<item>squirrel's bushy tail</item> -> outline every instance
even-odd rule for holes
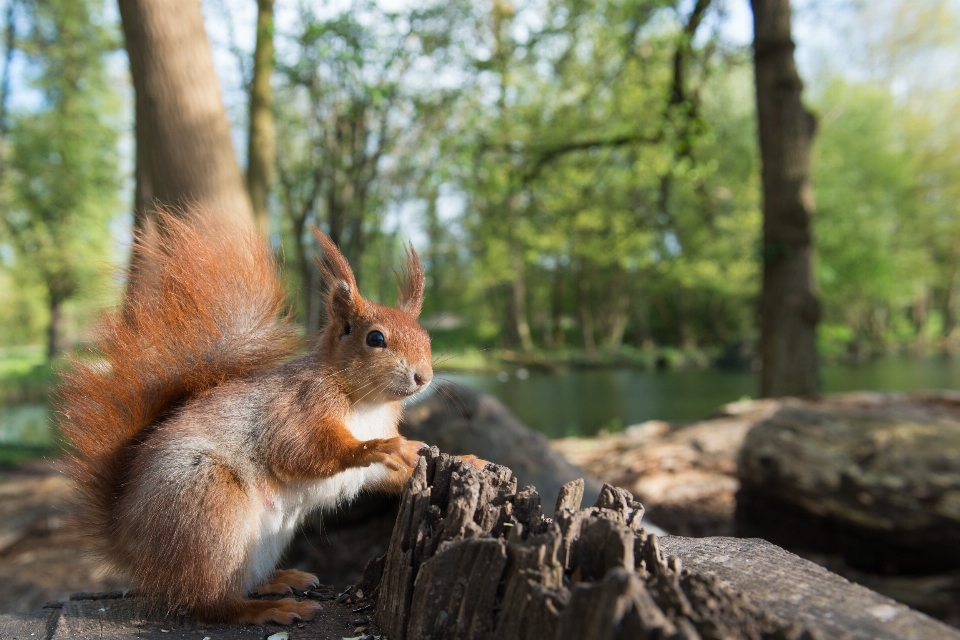
[[[251,225],[243,227],[203,211],[194,211],[187,221],[161,211],[158,237],[152,248],[137,247],[141,265],[150,265],[149,283],[129,289],[121,310],[103,320],[89,357],[76,358],[63,376],[59,399],[59,426],[68,443],[69,471],[78,484],[80,515],[85,529],[103,545],[108,544],[112,506],[125,480],[125,469],[132,448],[146,429],[182,402],[232,378],[245,376],[276,364],[296,349],[296,329],[286,310],[285,296],[272,255]]]

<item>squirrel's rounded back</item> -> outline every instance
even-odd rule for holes
[[[70,461],[69,472],[78,483],[83,516],[93,537],[109,526],[109,514],[117,489],[123,485],[128,449],[140,439],[143,432],[181,403],[224,382],[274,366],[298,349],[297,329],[287,310],[286,298],[272,254],[254,227],[196,208],[185,215],[162,211],[158,215],[158,230],[150,243],[139,241],[134,248],[138,269],[148,269],[150,274],[129,287],[121,307],[101,321],[89,352],[70,361],[61,383],[58,401],[59,427],[66,440]]]

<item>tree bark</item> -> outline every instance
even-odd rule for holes
[[[759,389],[762,396],[813,395],[819,392],[818,359],[816,349],[816,328],[820,314],[820,304],[814,293],[811,273],[813,192],[810,181],[809,156],[816,121],[801,102],[802,84],[795,66],[790,22],[791,12],[789,0],[752,0],[755,29],[754,46],[758,125],[762,167],[764,225],[763,230],[763,282],[760,305],[762,371]]]
[[[610,328],[606,348],[613,353],[617,353],[622,346],[625,331],[629,317],[629,299],[627,295],[622,293],[617,295],[616,299],[612,304],[612,308],[609,326]]]
[[[59,296],[51,295],[49,302],[50,321],[48,328],[47,358],[48,362],[52,362],[61,351],[62,319],[62,305],[63,301]]]
[[[145,138],[141,130],[144,124],[139,112],[136,116],[135,131],[136,146],[135,167],[135,188],[134,197],[133,228],[135,248],[131,253],[128,272],[128,287],[153,287],[156,283],[156,273],[152,271],[150,262],[145,256],[156,246],[157,220],[151,179],[147,168],[148,162],[145,156],[149,153],[147,145],[140,142]]]
[[[558,265],[554,270],[552,276],[550,310],[550,322],[552,333],[552,337],[550,341],[550,348],[563,349],[566,345],[566,337],[563,325],[564,295],[564,277],[565,271],[562,265]]]
[[[157,203],[176,206],[200,205],[235,217],[251,216],[251,205],[244,186],[242,173],[234,153],[227,121],[198,0],[118,0],[136,96],[136,127],[138,154],[138,214],[142,219]]]
[[[525,352],[532,352],[534,347],[531,332],[527,316],[526,288],[524,267],[522,257],[514,250],[512,257],[514,276],[511,282],[511,311],[517,335],[520,341],[521,349]]]
[[[550,640],[652,638],[725,638],[741,640],[767,638],[809,638],[811,633],[790,622],[767,617],[738,592],[742,584],[726,585],[710,574],[684,571],[681,560],[662,554],[661,539],[642,528],[643,506],[626,490],[604,484],[594,507],[580,508],[585,489],[582,479],[569,482],[560,489],[553,520],[544,517],[541,497],[533,486],[520,487],[510,468],[488,463],[481,471],[432,447],[425,450],[405,490],[387,553],[369,563],[358,589],[376,600],[374,623],[395,640],[419,638],[476,640],[545,638]],[[778,574],[777,586],[788,581]]]
[[[587,268],[581,263],[578,273],[578,281],[577,304],[585,351],[588,359],[595,361],[599,358],[595,336],[595,326],[592,313],[590,309],[588,297],[589,289],[588,279],[585,272]]]
[[[254,67],[250,93],[247,182],[255,223],[265,237],[269,234],[269,224],[267,204],[275,158],[276,136],[272,106],[273,98],[271,80],[274,64],[274,49],[273,34],[274,30],[273,11],[274,0],[258,0],[257,36],[254,57]]]

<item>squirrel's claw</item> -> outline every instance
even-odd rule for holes
[[[291,625],[299,621],[308,621],[313,619],[320,610],[319,603],[307,600],[301,601],[291,598],[287,598],[279,600],[245,600],[242,604],[242,611],[231,621],[235,623],[249,623],[261,625],[267,622],[272,622],[284,625]]]

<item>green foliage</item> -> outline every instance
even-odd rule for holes
[[[688,51],[687,75],[677,80],[672,73],[674,54],[687,43],[675,25],[676,7],[664,2],[527,4],[515,14],[477,16],[483,41],[495,43],[487,59],[476,59],[476,82],[464,89],[452,118],[460,134],[452,146],[459,154],[447,174],[467,200],[465,245],[476,260],[465,270],[469,296],[451,302],[459,314],[500,325],[499,344],[557,349],[571,342],[592,350],[601,345],[617,351],[624,341],[691,345],[732,340],[749,333],[752,322],[750,307],[757,288],[754,252],[760,220],[757,206],[752,104],[741,99],[750,90],[748,61],[742,56],[714,57],[709,46]],[[678,84],[688,96],[687,102],[673,103]],[[541,30],[516,30],[513,25],[542,24]],[[524,325],[532,325],[532,339],[526,339]]]
[[[840,58],[825,67],[813,100],[820,117],[813,165],[817,212],[818,282],[823,296],[825,321],[820,338],[823,353],[861,358],[894,350],[926,354],[931,348],[956,353],[960,338],[956,330],[960,283],[960,131],[955,115],[960,103],[957,75],[960,70],[960,17],[954,4],[944,0],[899,1],[861,7],[848,15],[859,37],[848,42]]]
[[[303,2],[289,33],[277,32],[276,111],[278,131],[278,178],[272,201],[273,228],[304,323],[312,330],[323,320],[310,223],[334,233],[357,270],[365,294],[391,303],[404,247],[396,229],[415,226],[428,280],[423,322],[434,332],[437,351],[462,354],[477,367],[489,354],[579,364],[701,363],[704,356],[756,341],[756,301],[761,282],[757,254],[762,224],[751,52],[725,44],[705,19],[693,39],[684,30],[692,3],[669,0],[557,0],[520,3],[429,2],[393,10],[368,0],[357,0],[341,10]],[[809,99],[820,119],[813,161],[816,213],[816,274],[824,310],[820,346],[827,358],[867,355],[899,348],[960,345],[960,127],[957,83],[912,80],[932,53],[945,60],[957,47],[956,16],[942,0],[924,0],[916,11],[906,0],[864,14],[862,42],[849,44],[849,59],[860,65],[858,80],[829,69],[809,80]],[[56,300],[83,326],[109,284],[104,263],[113,256],[107,225],[117,204],[116,97],[108,85],[103,56],[118,44],[95,0],[21,0],[22,23],[31,28],[18,39],[40,106],[10,118],[0,248],[0,344],[40,341]]]
[[[280,226],[298,268],[292,272],[299,291],[301,316],[310,330],[317,327],[321,314],[316,273],[310,262],[318,251],[308,226],[318,225],[336,241],[352,265],[362,289],[370,296],[390,302],[396,293],[392,269],[403,254],[398,238],[384,224],[389,208],[408,196],[422,176],[438,111],[445,109],[446,92],[420,80],[426,69],[435,72],[444,66],[445,49],[449,46],[448,14],[456,13],[456,2],[397,13],[389,12],[370,0],[359,0],[337,14],[302,5],[295,31],[288,36],[294,45],[279,56],[277,98],[279,200],[284,214]]]
[[[890,329],[889,314],[909,306],[923,291],[931,266],[918,236],[916,221],[919,207],[915,161],[898,132],[896,107],[890,94],[875,86],[851,85],[835,79],[827,88],[820,104],[824,123],[818,136],[814,178],[817,196],[818,280],[829,322],[841,322],[853,332],[852,339],[881,341]]]
[[[116,126],[119,103],[107,76],[105,55],[118,45],[113,33],[100,22],[100,2],[69,0],[36,0],[18,4],[26,14],[29,31],[17,41],[30,66],[30,83],[40,98],[39,108],[13,114],[8,130],[8,166],[4,189],[6,209],[0,229],[0,239],[9,249],[4,262],[5,276],[17,282],[6,301],[12,303],[10,315],[30,316],[22,331],[35,339],[38,293],[52,315],[44,319],[54,323],[64,303],[81,292],[101,305],[105,301],[99,295],[109,269],[105,261],[112,253],[109,225],[117,210],[120,181],[117,150],[118,132]],[[2,337],[8,341],[22,336],[15,330]]]
[[[38,349],[21,347],[0,351],[0,406],[24,403],[40,403],[48,401],[54,378],[54,368],[44,360],[42,353]]]

